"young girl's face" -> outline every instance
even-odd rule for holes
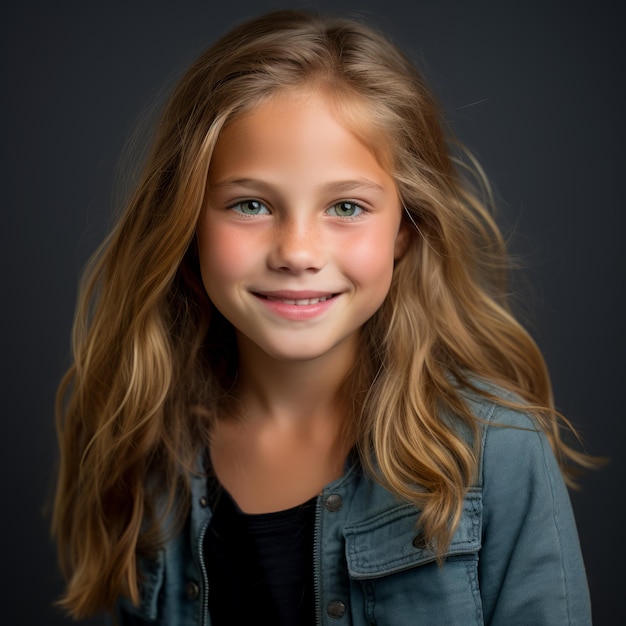
[[[334,352],[355,360],[359,329],[381,305],[389,290],[395,259],[399,256],[408,235],[401,226],[401,206],[394,181],[371,152],[336,116],[323,96],[312,91],[281,93],[226,126],[219,137],[211,162],[206,199],[197,230],[202,279],[211,301],[236,328],[241,358],[259,352],[281,360],[311,360]]]

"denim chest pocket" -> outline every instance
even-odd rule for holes
[[[436,557],[433,551],[425,546],[417,525],[418,512],[414,506],[408,504],[399,506],[371,518],[345,528],[346,555],[349,574],[354,579],[370,579],[388,575],[435,561]],[[476,554],[481,546],[482,508],[481,492],[470,492],[465,496],[462,516],[449,547],[444,555],[444,559],[456,556]]]

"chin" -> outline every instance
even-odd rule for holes
[[[326,351],[320,350],[318,346],[314,348],[306,349],[307,348],[284,350],[286,349],[273,349],[269,348],[265,351],[267,355],[277,361],[284,362],[307,362],[315,360],[329,353]]]

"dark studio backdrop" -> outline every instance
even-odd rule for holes
[[[624,337],[623,324],[624,258],[625,99],[623,93],[624,51],[620,2],[498,2],[377,0],[274,3],[269,1],[46,2],[39,0],[6,6],[3,11],[5,147],[2,171],[2,323],[3,389],[1,471],[1,624],[56,625],[71,623],[50,606],[61,587],[45,511],[56,459],[52,396],[69,359],[69,339],[79,271],[110,225],[121,156],[138,121],[204,47],[237,20],[283,6],[358,11],[388,31],[422,66],[459,136],[479,157],[499,196],[502,223],[513,235],[513,250],[524,259],[526,282],[519,281],[523,313],[551,368],[557,405],[582,431],[589,451],[613,458],[609,467],[584,477],[581,491],[572,495],[589,576],[596,625],[626,623],[621,567],[626,555],[620,534],[624,470]]]

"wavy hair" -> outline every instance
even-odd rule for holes
[[[381,309],[363,326],[363,354],[346,384],[354,412],[354,440],[366,469],[391,491],[421,508],[420,524],[440,555],[448,544],[461,512],[463,497],[475,474],[479,449],[441,417],[442,411],[460,417],[475,435],[478,426],[463,400],[462,389],[483,378],[514,393],[546,432],[567,477],[571,461],[585,464],[585,457],[564,443],[544,361],[533,340],[512,315],[507,298],[508,260],[505,243],[492,216],[489,198],[467,173],[481,171],[464,159],[443,119],[441,108],[413,63],[384,35],[357,20],[282,10],[237,25],[196,60],[179,81],[165,107],[136,189],[113,230],[91,260],[82,279],[73,332],[73,362],[57,390],[57,411],[60,463],[52,525],[67,586],[61,605],[76,618],[111,609],[120,593],[138,601],[137,556],[153,554],[164,540],[166,514],[175,510],[179,524],[188,513],[188,479],[213,423],[229,399],[238,364],[233,330],[210,303],[199,278],[195,230],[203,201],[211,155],[222,127],[281,90],[314,86],[326,94],[344,120],[372,149],[393,175],[412,234],[408,249],[395,268],[390,291]]]

